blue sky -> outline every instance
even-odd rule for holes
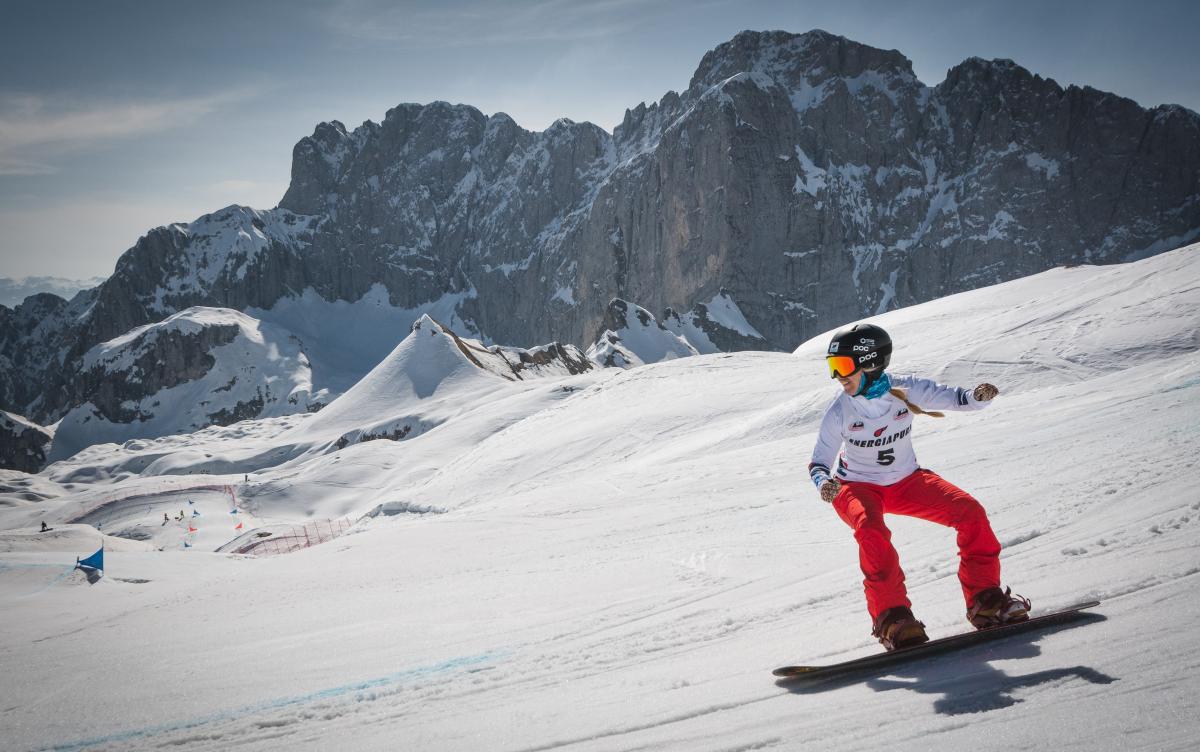
[[[932,86],[967,56],[1006,57],[1061,84],[1089,85],[1135,99],[1145,107],[1172,102],[1200,111],[1200,53],[1193,37],[1200,26],[1200,2],[873,2],[606,0],[583,3],[564,0],[383,2],[379,0],[205,1],[0,2],[0,263],[0,278],[45,275],[78,278],[110,274],[117,257],[151,227],[196,217],[235,202],[270,209],[287,189],[292,146],[320,121],[338,119],[351,128],[402,102],[450,101],[471,104],[488,114],[504,110],[526,128],[541,129],[560,116],[613,128],[628,107],[683,89],[704,53],[744,29],[781,29],[799,33],[818,27],[875,46],[899,50],[912,60],[919,79]]]

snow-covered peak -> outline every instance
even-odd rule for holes
[[[178,301],[193,298],[221,284],[223,280],[242,281],[258,261],[261,254],[274,244],[298,249],[306,246],[319,220],[315,217],[298,215],[285,209],[259,210],[239,205],[231,205],[186,223],[175,223],[151,232],[163,234],[168,255],[153,255],[140,243],[119,259],[114,277],[139,278],[151,271],[140,266],[157,266],[164,273],[149,303],[151,310],[160,313],[172,312],[188,304],[177,305]]]
[[[966,70],[985,71],[1006,72],[1024,75],[1031,75],[1029,71],[1011,59],[1003,58],[988,59],[977,56],[970,56],[957,66]]]
[[[414,322],[410,334],[377,366],[353,388],[335,402],[334,406],[343,406],[367,394],[387,393],[397,398],[410,396],[419,398],[431,395],[442,382],[460,375],[474,376],[479,369],[474,367],[464,351],[458,346],[452,333],[427,314],[423,314]]]
[[[700,354],[697,349],[681,336],[667,329],[646,309],[620,299],[613,299],[610,303],[596,340],[587,351],[587,357],[604,367],[632,368],[636,366]]]
[[[768,80],[791,90],[799,90],[804,84],[813,85],[832,77],[854,79],[871,73],[889,85],[919,85],[912,68],[911,61],[897,51],[874,48],[821,30],[814,30],[803,34],[793,34],[781,31],[744,31],[705,55],[692,78],[689,90],[697,92],[722,83],[739,74],[748,74],[754,80]]]
[[[380,438],[399,440],[414,438],[448,421],[460,412],[487,401],[489,395],[523,389],[516,385],[532,377],[561,377],[587,371],[591,366],[577,349],[554,344],[531,350],[484,345],[477,340],[461,337],[428,314],[422,314],[412,325],[410,334],[381,362],[359,382],[297,430],[297,442],[316,440],[322,448],[343,448],[347,445]]]
[[[653,151],[664,133],[689,121],[689,116],[704,110],[702,103],[715,101],[738,112],[738,123],[746,123],[740,114],[747,94],[756,99],[755,89],[773,100],[786,99],[800,118],[832,97],[848,96],[859,101],[875,120],[889,122],[893,111],[905,104],[916,105],[926,99],[929,91],[916,77],[910,61],[896,50],[881,50],[816,29],[803,35],[777,31],[745,31],[705,54],[682,97],[669,91],[658,104],[639,106],[629,111],[614,133],[622,161]]]
[[[488,352],[481,346],[476,350],[426,313],[413,322],[409,335],[395,347],[389,355],[356,384],[313,418],[303,429],[306,435],[330,438],[348,437],[347,442],[366,435],[406,436],[415,428],[425,429],[444,420],[444,415],[436,420],[412,416],[427,413],[433,402],[463,400],[495,388],[498,382],[516,380],[496,367],[492,358],[481,360],[479,356]]]
[[[1062,95],[1064,89],[1053,79],[1037,75],[1010,59],[986,59],[979,57],[970,57],[949,69],[945,80],[936,87],[941,97],[945,98],[953,92],[967,94],[976,99],[994,101],[1003,106],[1006,101],[1027,92],[1056,98]],[[1137,107],[1131,100],[1125,100],[1132,106]]]
[[[413,324],[411,330],[414,332],[424,330],[428,333],[435,334],[444,334],[446,330],[435,320],[428,314],[424,312]]]

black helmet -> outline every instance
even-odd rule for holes
[[[829,345],[827,359],[832,377],[841,376],[849,376],[861,369],[880,372],[889,365],[892,351],[892,342],[890,336],[881,328],[872,324],[856,324],[836,330]]]

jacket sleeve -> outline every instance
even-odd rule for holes
[[[984,409],[989,403],[975,400],[972,388],[952,387],[941,384],[929,379],[912,376],[904,376],[892,379],[895,386],[906,390],[909,401],[926,410],[948,410],[971,411]]]
[[[815,486],[819,488],[821,484],[832,477],[832,469],[843,442],[843,418],[839,399],[835,399],[827,409],[823,417],[809,467],[810,476]]]

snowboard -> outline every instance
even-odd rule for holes
[[[1099,601],[1091,601],[1074,605],[1060,610],[1030,618],[1024,621],[951,636],[934,640],[915,646],[867,656],[835,664],[821,665],[798,665],[779,667],[772,672],[775,676],[790,680],[814,680],[897,664],[986,642],[1051,625],[1069,622],[1085,616],[1084,611],[1099,605]]]

